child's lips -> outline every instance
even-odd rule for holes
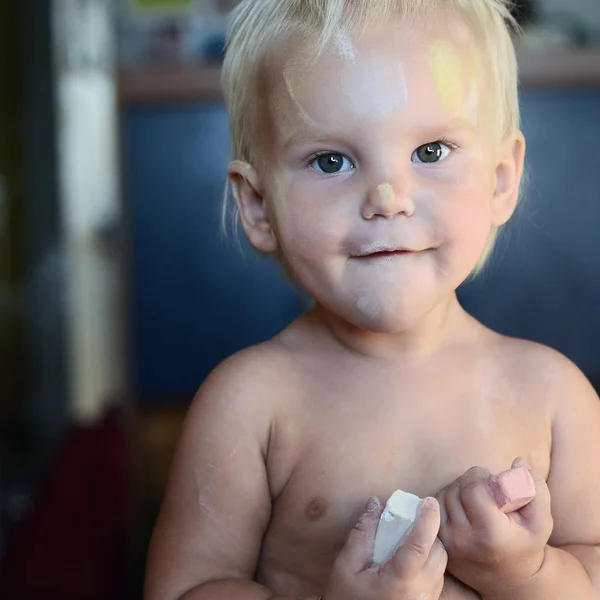
[[[419,252],[419,251],[403,249],[401,250],[380,251],[372,253],[358,256],[358,258],[366,259],[377,258],[392,258],[398,256],[402,256]]]
[[[391,258],[404,256],[418,254],[426,251],[429,249],[416,249],[401,247],[398,248],[384,249],[362,253],[353,256],[353,258],[364,259]]]

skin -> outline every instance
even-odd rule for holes
[[[315,307],[271,340],[229,358],[206,379],[189,411],[149,553],[146,599],[251,599],[295,598],[412,600],[593,599],[600,589],[595,545],[600,541],[600,460],[600,408],[597,396],[577,368],[562,356],[543,346],[497,335],[466,314],[456,300],[455,289],[476,264],[491,229],[508,220],[516,203],[525,147],[518,131],[498,145],[488,127],[490,107],[479,104],[477,129],[450,107],[430,61],[432,44],[452,46],[455,61],[467,70],[478,50],[465,38],[452,37],[446,24],[421,26],[392,23],[353,40],[354,58],[333,51],[294,80],[291,95],[285,67],[299,64],[292,52],[271,63],[273,100],[278,106],[269,152],[261,166],[232,162],[229,173],[249,240],[262,252],[282,252],[291,273],[315,298]],[[374,496],[384,501],[397,489],[438,499],[420,515],[408,541],[381,571],[369,564],[381,503],[374,502],[365,513],[366,500]],[[537,499],[519,513],[506,516],[496,508],[486,483],[489,475],[509,468],[517,456],[527,460],[536,481]],[[413,160],[415,149],[444,137],[455,146],[440,162],[424,165]],[[339,153],[354,166],[335,175],[315,171],[314,152]],[[403,73],[403,86],[382,85],[377,93],[361,94],[364,78],[383,72]],[[406,247],[403,253],[365,257],[383,243]],[[472,85],[455,89],[460,107],[472,100]]]
[[[390,206],[392,211],[395,205],[396,201],[394,188],[389,183],[385,183],[378,186],[378,190],[380,195],[380,202],[384,205]]]

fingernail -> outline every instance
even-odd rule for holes
[[[371,497],[368,501],[366,508],[366,512],[370,513],[375,512],[375,511],[379,506],[379,500],[376,498]]]
[[[438,510],[439,506],[439,505],[438,501],[434,498],[432,497],[428,497],[423,500],[423,506],[427,507],[434,510]]]

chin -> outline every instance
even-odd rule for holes
[[[400,334],[412,330],[422,322],[424,316],[421,311],[408,312],[402,311],[397,311],[393,313],[383,313],[368,315],[364,314],[358,315],[353,315],[354,318],[347,319],[356,326],[366,331],[381,334]]]

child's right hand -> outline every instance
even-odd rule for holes
[[[372,562],[375,535],[383,507],[377,499],[371,499],[365,512],[349,535],[346,543],[335,562],[330,579],[322,600],[420,600],[424,598],[431,600],[438,600],[442,591],[448,556],[442,544],[437,537],[440,526],[440,514],[439,505],[434,498],[421,504],[418,517],[413,527],[390,561],[380,567]]]

